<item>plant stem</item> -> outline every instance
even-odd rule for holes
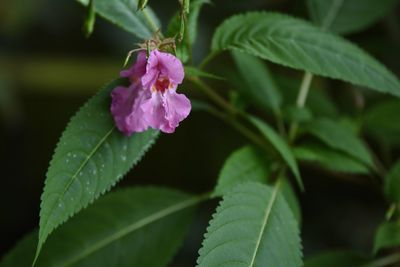
[[[311,83],[313,78],[313,74],[309,72],[305,72],[303,77],[296,102],[296,106],[299,108],[303,108],[305,104],[309,91]],[[298,123],[292,123],[290,127],[289,134],[289,142],[293,142],[296,136],[298,128]]]
[[[400,262],[400,253],[396,253],[398,254],[392,254],[382,258],[376,260],[372,262],[362,266],[363,267],[384,267],[389,266],[396,263]]]
[[[207,85],[198,78],[196,77],[191,77],[190,80],[195,84],[212,100],[223,109],[229,113],[227,114],[223,113],[211,107],[204,109],[206,111],[230,125],[247,138],[252,142],[257,145],[264,148],[269,153],[273,150],[269,145],[263,138],[259,136],[244,125],[238,122],[232,115],[239,114],[244,115],[241,112],[227,102],[217,94]]]
[[[220,96],[211,88],[200,79],[197,77],[190,77],[189,80],[193,82],[200,89],[212,100],[219,106],[227,111],[232,114],[236,114],[240,113],[238,110],[223,98]]]
[[[201,63],[200,63],[198,68],[201,70],[204,69],[207,64],[215,57],[221,52],[219,51],[214,51],[212,52],[205,57]]]

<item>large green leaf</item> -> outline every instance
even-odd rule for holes
[[[292,151],[285,141],[281,136],[276,133],[274,129],[267,124],[261,120],[255,117],[249,116],[248,118],[250,122],[254,125],[271,144],[278,152],[282,158],[287,164],[294,175],[301,189],[304,190],[304,187],[301,179],[300,174],[297,163],[294,156]]]
[[[313,21],[323,29],[329,29],[334,32],[346,34],[358,31],[368,27],[382,17],[393,7],[397,0],[379,0],[381,1],[373,0],[307,0],[308,9]]]
[[[219,266],[234,267],[251,267],[255,266],[272,267],[302,267],[302,256],[298,225],[286,202],[279,192],[279,183],[273,188],[258,183],[250,182],[238,186],[224,196],[223,200],[214,215],[207,230],[202,247],[199,252],[198,266],[213,267]]]
[[[272,182],[270,178],[271,174],[270,167],[271,169],[271,161],[267,159],[265,155],[258,149],[252,146],[245,146],[234,151],[226,160],[220,172],[213,194],[215,196],[223,196],[228,193],[236,186],[245,182],[257,182],[261,183]],[[299,202],[290,182],[286,178],[282,182],[282,193],[293,213],[296,219],[300,223],[301,221],[301,214]]]
[[[184,238],[193,214],[193,207],[201,199],[174,190],[149,187],[140,187],[136,188],[126,189],[106,195],[94,204],[80,213],[54,232],[44,246],[43,253],[39,256],[36,266],[51,267],[64,267],[73,266],[77,267],[92,266],[104,267],[131,266],[161,267],[166,266],[178,249]],[[27,267],[31,264],[34,254],[37,230],[14,248],[4,259],[0,265],[2,267],[10,266]]]
[[[300,161],[305,161],[317,163],[323,167],[333,171],[340,172],[349,173],[368,174],[369,172],[368,168],[363,164],[355,159],[340,152],[336,151],[324,146],[315,144],[303,144],[294,148],[294,153],[296,158]]]
[[[374,253],[375,253],[382,249],[397,247],[400,247],[400,222],[385,222],[380,225],[375,236],[374,245]]]
[[[267,66],[259,59],[251,55],[235,51],[233,51],[232,56],[241,75],[240,79],[243,81],[241,88],[237,88],[245,95],[262,108],[272,109],[276,114],[280,113],[280,108],[282,100],[279,90]]]
[[[398,204],[400,204],[400,161],[398,161],[391,169],[389,173],[387,174],[385,178],[384,189],[385,195],[387,199]]]
[[[316,137],[329,146],[333,148],[343,152],[359,160],[363,163],[370,167],[374,166],[373,160],[368,150],[363,142],[349,129],[345,127],[341,124],[333,120],[325,118],[320,118],[313,121],[305,125],[305,131]]]
[[[247,182],[256,182],[265,183],[270,175],[270,165],[266,159],[262,152],[251,146],[245,146],[233,152],[225,162],[220,172],[215,189],[213,194],[217,196],[222,196],[227,193],[240,183]]]
[[[377,139],[380,143],[386,144],[390,146],[394,145],[396,146],[400,146],[400,123],[394,123],[398,120],[398,116],[400,113],[400,101],[396,100],[382,102],[374,106],[366,112],[365,116],[364,125],[364,129],[366,134],[371,137]]]
[[[278,64],[307,71],[319,75],[339,79],[380,91],[400,96],[400,83],[397,77],[381,64],[358,47],[340,37],[324,31],[305,21],[282,14],[262,12],[251,12],[234,16],[226,20],[218,28],[213,36],[212,45],[212,51],[231,50],[236,50],[251,54],[271,61]]]
[[[317,255],[310,258],[306,260],[304,267],[361,267],[368,263],[368,258],[358,253],[351,251],[328,251]]]
[[[129,138],[120,133],[115,126],[109,110],[111,90],[122,83],[120,79],[104,87],[100,92],[86,103],[71,120],[61,137],[56,148],[47,173],[44,190],[41,200],[39,239],[37,254],[39,253],[43,244],[50,233],[58,226],[97,198],[113,186],[139,161],[154,142],[158,135],[157,131],[151,130],[141,133],[134,134]]]
[[[160,29],[160,23],[158,19],[152,10],[147,6],[144,11],[137,10],[137,0],[94,0],[94,6],[95,12],[111,22],[142,39],[147,39],[151,37],[155,30],[155,28]],[[89,0],[76,0],[85,6],[89,4]],[[142,13],[146,12],[147,14]]]

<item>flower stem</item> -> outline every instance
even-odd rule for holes
[[[230,116],[230,114],[226,114],[219,111],[214,108],[210,107],[203,109],[212,115],[220,119],[234,128],[240,133],[247,138],[256,145],[257,145],[264,148],[267,152],[271,152],[272,148],[264,141],[264,139],[253,132],[245,126]]]
[[[303,77],[296,102],[296,106],[299,108],[303,108],[305,104],[309,91],[311,83],[313,78],[313,74],[309,72],[305,72],[304,76]],[[289,142],[293,142],[296,136],[298,129],[298,123],[292,123],[289,132]]]

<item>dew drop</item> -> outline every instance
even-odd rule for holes
[[[127,158],[125,157],[127,156],[121,156],[122,161],[124,161],[125,162]]]

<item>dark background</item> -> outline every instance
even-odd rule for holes
[[[59,137],[70,117],[101,86],[117,76],[127,52],[133,48],[138,40],[100,18],[97,19],[94,34],[87,40],[81,31],[85,12],[84,8],[73,0],[2,0],[0,4],[0,145],[0,257],[16,243],[18,239],[38,226],[39,201],[48,164]],[[303,213],[302,231],[305,256],[325,249],[347,248],[369,253],[375,228],[382,221],[387,204],[383,199],[379,189],[371,178],[339,176],[308,166],[302,166],[302,175],[308,192],[299,195]],[[152,184],[165,185],[191,192],[203,192],[211,189],[226,157],[235,149],[246,143],[245,139],[222,122],[206,114],[193,112],[182,124],[173,135],[163,135],[142,161],[118,186],[138,184]],[[304,1],[276,0],[256,0],[250,1],[214,0],[215,4],[206,6],[201,15],[199,39],[195,46],[194,57],[197,62],[207,53],[212,30],[229,15],[250,10],[276,10],[307,18]],[[399,75],[400,69],[400,37],[399,6],[390,14],[367,30],[347,37],[357,43]],[[175,259],[175,266],[192,266],[208,221],[216,203],[211,201],[202,206],[185,247]],[[151,4],[165,26],[178,7],[177,0],[150,0]],[[214,61],[212,68],[217,70],[224,68],[228,55],[223,55]],[[183,90],[190,95],[199,95],[194,89],[184,84]],[[335,95],[338,106],[342,105],[339,97]],[[298,71],[289,74],[299,75]]]

